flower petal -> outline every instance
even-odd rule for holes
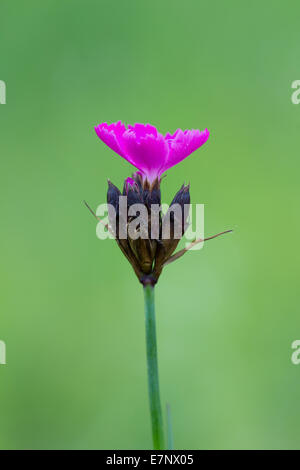
[[[157,138],[158,132],[156,128],[156,127],[149,124],[147,124],[135,123],[134,126],[130,125],[128,125],[128,129],[132,131],[136,134],[137,138],[139,139],[148,135],[152,135]]]
[[[167,160],[164,165],[162,171],[163,172],[175,165],[184,159],[204,144],[208,140],[209,136],[209,131],[206,129],[202,132],[198,130],[187,130],[183,132],[181,129],[177,129],[177,131],[172,135],[168,133],[165,138],[168,143],[169,148],[169,152]]]
[[[152,133],[150,134],[144,133],[145,129],[138,128],[134,131],[130,129],[123,134],[123,148],[126,154],[130,159],[131,163],[146,175],[150,182],[154,180],[160,173],[161,169],[164,165],[168,155],[169,149],[168,144],[165,140],[163,135],[159,133]]]
[[[208,130],[201,132],[198,130],[189,130],[183,131],[179,128],[172,134],[168,133],[164,136],[157,131],[156,127],[149,124],[136,123],[133,126],[129,125],[127,130],[125,125],[120,121],[109,125],[106,123],[102,123],[95,127],[95,131],[101,140],[114,151],[124,158],[141,171],[142,175],[151,182],[160,177],[163,172],[180,162],[206,142],[209,136]]]
[[[125,125],[120,121],[108,125],[106,122],[102,123],[95,127],[95,130],[99,138],[110,148],[124,158],[127,159],[127,158],[122,149],[122,136],[126,129]]]

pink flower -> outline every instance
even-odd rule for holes
[[[158,132],[156,128],[149,124],[144,124],[136,123],[134,126],[128,125],[128,129],[121,121],[109,125],[103,122],[94,128],[99,138],[110,148],[128,161],[134,166],[139,169],[143,176],[145,178],[152,182],[168,169],[177,164],[203,145],[208,139],[210,132],[206,129],[202,131],[192,129],[183,131],[178,128],[174,134],[167,133],[165,136]]]

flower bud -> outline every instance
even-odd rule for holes
[[[189,210],[190,200],[189,185],[186,186],[182,185],[182,186],[173,199],[169,208],[162,221],[162,235],[157,248],[155,263],[155,267],[154,269],[156,277],[160,275],[163,265],[172,254],[176,248],[186,229]],[[167,237],[165,236],[164,229],[166,227],[170,229]]]
[[[118,220],[119,216],[118,217],[119,211],[119,197],[121,193],[120,192],[118,188],[112,183],[108,180],[107,202],[108,206],[108,216],[111,229],[115,237],[116,235],[116,231],[118,230],[119,222]]]
[[[189,213],[190,197],[189,189],[189,185],[186,186],[182,185],[182,186],[173,199],[171,203],[169,211],[170,210],[172,210],[172,206],[178,203],[181,208],[181,218],[180,220],[176,220],[174,212],[171,212],[171,220],[173,224],[173,232],[174,230],[174,225],[177,223],[181,224],[182,233],[182,237],[187,227],[187,221]]]
[[[143,202],[139,187],[137,183],[130,177],[126,179],[124,183],[123,194],[127,196],[127,206],[129,207],[133,205],[134,204],[140,204]]]
[[[119,204],[119,197],[121,194],[119,189],[109,180],[108,181],[107,201],[107,204],[109,204],[113,206],[115,208],[116,212],[118,212]]]
[[[188,208],[190,201],[189,186],[182,186],[173,199],[169,208],[162,221],[160,210],[161,198],[159,178],[150,183],[137,172],[125,180],[122,196],[119,189],[109,181],[108,184],[107,201],[115,211],[116,225],[116,240],[120,248],[131,264],[141,283],[149,282],[156,283],[161,273],[164,264],[173,253],[185,231],[188,217]],[[152,210],[152,205],[158,206],[158,222],[157,239],[151,239]],[[164,238],[164,222],[170,232]],[[134,204],[143,204],[143,206],[135,212]],[[127,203],[121,200],[119,197],[127,196]],[[121,228],[124,229],[125,237],[121,233]],[[112,218],[109,212],[109,219],[111,224]],[[144,216],[140,217],[143,208]],[[129,215],[131,207],[133,214]],[[125,203],[125,213],[123,210]]]

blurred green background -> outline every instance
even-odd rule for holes
[[[152,447],[147,393],[143,301],[142,289],[128,263],[112,240],[100,241],[95,236],[95,222],[81,202],[85,198],[94,208],[105,200],[108,176],[118,186],[134,169],[99,141],[92,127],[101,121],[150,122],[164,132],[185,128],[208,128],[212,135],[205,146],[168,173],[162,187],[164,201],[168,203],[183,181],[190,181],[192,202],[205,203],[205,235],[234,227],[234,234],[206,243],[203,250],[190,253],[164,271],[156,290],[157,320],[162,401],[172,405],[175,445],[178,449],[300,448],[299,429],[300,405],[300,366],[291,364],[291,342],[300,338],[299,299],[300,262],[299,177],[299,148],[300,107],[291,103],[291,82],[299,78],[299,2],[172,0],[133,1],[30,1],[17,3],[2,0],[0,8],[0,78],[7,84],[7,105],[0,105],[1,197],[1,309],[0,338],[7,344],[7,365],[0,366],[0,448],[5,449],[146,449]]]

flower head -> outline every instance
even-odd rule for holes
[[[208,130],[183,130],[179,129],[173,134],[162,135],[155,127],[149,124],[138,124],[125,126],[122,121],[111,124],[103,123],[95,127],[96,133],[104,143],[138,169],[132,176],[125,179],[122,192],[108,179],[107,201],[108,205],[108,225],[100,220],[114,237],[121,250],[132,266],[138,279],[144,286],[153,285],[157,282],[164,267],[178,259],[197,244],[231,231],[231,229],[208,238],[193,240],[191,244],[173,254],[189,223],[190,196],[189,185],[183,185],[175,195],[166,213],[162,211],[161,198],[161,175],[167,170],[181,161],[204,144],[208,140],[209,134]],[[89,206],[85,203],[94,216],[99,219]]]
[[[109,125],[103,122],[94,128],[99,138],[110,148],[128,161],[140,171],[142,179],[147,179],[151,184],[157,178],[159,179],[164,172],[184,159],[204,144],[208,140],[209,134],[208,130],[201,131],[192,129],[183,131],[178,128],[174,134],[167,133],[164,137],[153,125],[136,123],[134,126],[128,124],[128,128],[120,121]]]

